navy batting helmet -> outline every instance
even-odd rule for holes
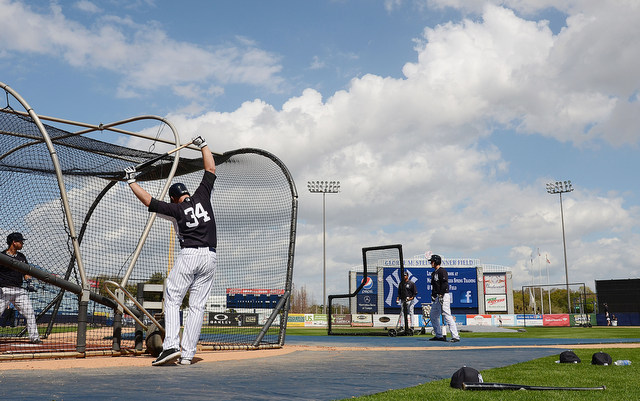
[[[7,237],[7,245],[9,245],[9,246],[14,242],[23,242],[25,239],[22,234],[18,232],[16,232],[9,234]]]
[[[431,257],[428,261],[430,262],[434,262],[436,265],[440,265],[441,263],[441,257],[439,255],[435,255],[435,254],[431,256]]]
[[[169,196],[177,201],[181,196],[186,194],[190,196],[190,194],[186,186],[182,183],[174,183],[169,189]]]

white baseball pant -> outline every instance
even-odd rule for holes
[[[442,337],[442,330],[440,322],[440,317],[442,314],[445,324],[448,326],[453,338],[459,339],[456,323],[451,314],[450,306],[451,300],[451,293],[446,293],[443,297],[443,305],[437,300],[432,303],[432,307],[430,313],[431,322],[435,333],[435,337]]]
[[[28,333],[31,341],[38,340],[39,336],[38,332],[33,308],[27,292],[24,288],[16,287],[3,287],[0,291],[0,314],[4,312],[11,302],[16,308],[26,319]]]
[[[192,359],[195,354],[202,326],[205,306],[210,293],[217,266],[217,254],[205,248],[185,248],[181,250],[167,279],[166,284],[164,307],[165,321],[165,337],[163,343],[163,350],[174,349],[182,349],[181,354],[182,359]],[[184,296],[190,290],[188,315],[185,320],[182,340],[180,348],[180,321],[179,312]]]
[[[413,328],[415,320],[414,319],[414,308],[418,301],[417,298],[413,297],[415,298],[407,303],[408,314],[408,318],[409,328]],[[399,319],[401,327],[402,326],[404,326],[404,309],[401,304]]]

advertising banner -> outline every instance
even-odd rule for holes
[[[377,303],[378,285],[377,278],[377,274],[368,274],[365,281],[363,274],[359,273],[356,276],[356,285],[360,285],[364,281],[364,285],[360,292],[357,295],[357,313],[376,313],[378,304]]]
[[[488,312],[507,312],[507,295],[485,295],[485,310]]]
[[[332,315],[334,314],[331,315],[332,321],[332,325],[347,326],[351,326],[352,320],[352,315],[348,314]]]
[[[289,315],[288,313],[287,327],[304,327],[305,325],[305,315],[303,314],[296,314],[290,313]]]
[[[484,287],[484,291],[485,295],[502,294],[507,294],[506,282],[507,282],[505,274],[495,274],[485,273],[483,277]]]
[[[305,315],[305,326],[307,327],[311,326],[312,327],[327,327],[328,325],[327,315],[325,314],[314,314],[310,315]]]
[[[516,316],[517,326],[543,326],[543,315],[537,314],[517,314]]]
[[[569,314],[547,314],[543,316],[543,326],[570,326],[570,319]]]
[[[373,325],[372,315],[370,314],[355,314],[357,315],[352,315],[352,326],[355,327],[372,327]]]
[[[571,314],[570,317],[570,325],[573,326],[581,326],[590,324],[593,326],[597,325],[596,318],[596,314]]]
[[[388,315],[374,314],[373,317],[373,326],[376,327],[395,327],[398,321],[399,317],[399,315]]]
[[[516,326],[516,315],[510,314],[500,314],[496,315],[492,315],[493,325],[498,327],[507,326]]]
[[[226,302],[227,308],[235,308],[233,309],[245,308],[258,309],[256,308],[274,309],[280,298],[284,293],[285,289],[255,289],[233,288],[226,288]]]
[[[225,313],[209,312],[208,319],[208,325],[213,326],[258,326],[258,313]]]
[[[452,298],[451,308],[478,308],[477,277],[476,268],[447,268],[449,283],[449,288]],[[431,304],[431,273],[435,270],[432,268],[404,268],[409,274],[409,279],[415,283],[418,294],[417,296],[418,302],[415,306],[419,311],[423,302]],[[400,306],[395,302],[398,295],[398,286],[400,282],[400,269],[395,267],[385,267],[383,270],[384,302],[385,312],[398,310],[399,313]]]
[[[307,327],[312,327],[313,325],[314,315],[312,314],[304,314],[304,326]]]
[[[466,315],[466,324],[470,326],[474,325],[477,326],[492,326],[492,316],[490,315],[468,315],[470,314]]]

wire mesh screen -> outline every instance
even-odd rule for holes
[[[297,201],[295,186],[287,169],[275,156],[257,149],[242,149],[214,156],[217,166],[212,202],[218,229],[218,268],[207,307],[200,341],[203,346],[248,345],[254,341],[285,291],[290,291]],[[147,209],[134,195],[123,180],[123,168],[160,156],[155,153],[135,150],[76,135],[47,125],[61,168],[85,271],[93,292],[107,296],[104,285],[105,280],[122,282],[149,215]],[[50,153],[33,121],[4,108],[0,112],[0,195],[4,201],[0,222],[0,233],[21,232],[26,239],[22,251],[31,265],[74,283],[82,283]],[[27,292],[33,307],[42,344],[30,344],[23,314],[10,304],[0,319],[0,355],[74,350],[77,340],[78,296],[51,284],[34,280],[35,292]],[[169,221],[158,218],[154,222],[125,287],[132,294],[138,294],[138,283],[162,284],[180,249]],[[88,311],[87,351],[112,349],[114,309],[90,300]],[[171,167],[173,156],[162,158],[138,177],[138,183],[155,197],[159,197]],[[173,182],[183,182],[193,193],[202,178],[202,159],[181,159]],[[259,344],[278,344],[283,337],[287,317],[286,312],[277,316]],[[134,321],[130,316],[124,315],[120,349],[135,348]],[[142,294],[150,300],[158,301],[159,294]]]
[[[363,265],[362,277],[357,281],[355,290],[351,294],[329,295],[329,316],[328,335],[389,335],[394,336],[399,334],[398,328],[401,322],[396,318],[397,326],[393,331],[389,332],[387,324],[383,325],[377,325],[376,313],[363,313],[341,314],[332,313],[334,304],[338,304],[345,299],[350,299],[351,303],[356,305],[356,313],[358,304],[377,304],[384,290],[381,283],[374,280],[368,275],[376,275],[379,266],[397,267],[401,277],[404,272],[404,265],[401,245],[386,245],[382,246],[362,248]]]

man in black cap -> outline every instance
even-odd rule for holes
[[[434,269],[431,278],[431,292],[432,306],[430,314],[432,324],[434,329],[435,335],[430,341],[446,341],[446,336],[443,335],[440,323],[440,316],[442,315],[445,322],[448,326],[452,336],[451,342],[459,342],[460,340],[455,321],[452,316],[450,307],[451,299],[451,295],[449,292],[448,273],[445,269],[441,267],[441,257],[438,255],[432,255],[429,261]]]
[[[22,287],[23,279],[30,280],[32,276],[24,275],[18,271],[0,265],[0,311],[4,312],[7,307],[11,304],[25,317],[27,324],[27,328],[31,343],[40,344],[41,342],[37,328],[34,311],[26,289]],[[24,263],[28,263],[25,255],[18,251],[23,249],[23,244],[25,240],[22,234],[18,232],[14,232],[7,236],[7,242],[8,248],[1,252]]]

